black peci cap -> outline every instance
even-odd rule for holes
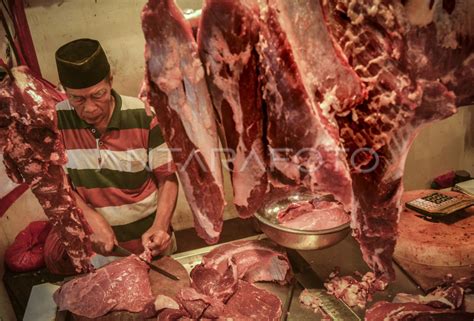
[[[58,73],[61,84],[65,87],[75,89],[87,88],[96,84],[103,80],[110,72],[110,66],[104,51],[97,40],[89,39],[78,39],[64,45],[57,50],[55,55]]]

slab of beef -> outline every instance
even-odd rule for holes
[[[289,267],[286,255],[266,241],[238,241],[218,247],[203,258],[203,263],[194,267],[190,274],[192,286],[181,289],[177,297],[179,308],[169,308],[162,311],[159,316],[159,320],[177,320],[182,317],[203,320],[207,319],[262,320],[277,320],[281,315],[281,302],[276,296],[265,290],[257,288],[243,279],[253,281],[280,281],[287,276]],[[284,272],[280,271],[281,259],[282,254],[286,259],[286,268]],[[244,252],[239,253],[234,250],[239,247],[244,248]],[[256,265],[259,259],[262,266],[257,268]],[[270,255],[269,251],[273,252],[273,260]],[[231,252],[223,256],[223,252]]]
[[[221,129],[224,133],[223,145],[227,147],[227,157],[231,174],[235,204],[240,216],[244,218],[252,216],[261,205],[261,199],[267,189],[267,182],[265,152],[263,137],[264,128],[262,99],[258,69],[258,55],[254,47],[258,41],[259,23],[258,17],[259,8],[256,0],[235,1],[231,0],[207,0],[204,5],[199,27],[198,40],[199,52],[207,74],[207,82],[218,118]]]
[[[230,260],[236,265],[237,269],[238,278],[249,282],[266,281],[274,281],[283,284],[287,283],[291,278],[291,267],[287,256],[283,249],[271,242],[266,240],[255,240],[247,241],[243,240],[225,244],[214,249],[203,257],[203,263],[205,267],[212,268],[223,274],[227,271]]]
[[[271,157],[271,170],[284,177],[287,182],[304,185],[313,191],[329,192],[349,210],[352,206],[352,189],[349,168],[339,137],[337,124],[334,119],[334,112],[343,112],[362,100],[365,94],[361,81],[333,45],[325,25],[319,1],[285,1],[273,0],[268,2],[268,8],[264,14],[260,41],[258,45],[263,72],[264,98],[267,105],[267,114],[268,122],[266,136]]]
[[[221,316],[224,320],[228,319],[239,320],[251,320],[274,321],[280,320],[282,313],[280,299],[276,296],[245,281],[239,281],[237,287],[236,291],[232,297],[227,302]]]
[[[170,272],[179,277],[178,281],[169,278],[153,270],[149,270],[149,278],[150,280],[152,293],[155,298],[154,304],[156,312],[167,308],[178,309],[179,307],[177,297],[181,289],[189,287],[191,283],[188,273],[184,267],[177,261],[170,257],[166,256],[156,261],[153,262],[153,264],[165,270]]]
[[[62,242],[77,272],[85,272],[91,269],[89,258],[91,254],[91,244],[89,238],[91,230],[84,218],[81,210],[77,207],[72,191],[62,167],[67,162],[64,147],[61,143],[59,136],[55,106],[62,98],[56,91],[34,77],[27,67],[23,66],[14,68],[10,70],[4,66],[0,66],[0,129],[4,142],[1,146],[8,176],[17,183],[27,183],[36,197],[53,226],[59,231]]]
[[[148,276],[148,266],[136,256],[132,255],[123,259],[117,260],[93,272],[81,277],[71,280],[60,287],[54,294],[54,299],[60,311],[67,310],[77,315],[89,318],[97,318],[106,314],[111,311],[119,311],[142,312],[154,301]]]
[[[224,302],[219,299],[213,297],[200,292],[194,288],[186,288],[181,290],[178,299],[182,307],[192,319],[199,320],[203,318],[215,319],[220,316],[224,308]]]
[[[472,7],[465,1],[451,1],[455,10],[448,14],[443,6],[446,1],[432,1],[433,6],[429,8],[416,1],[395,1],[337,0],[322,2],[326,21],[336,46],[340,47],[348,62],[363,82],[368,94],[367,99],[361,104],[342,112],[336,112],[336,118],[347,155],[352,167],[351,175],[356,204],[352,214],[353,233],[360,244],[364,260],[380,276],[390,280],[394,275],[391,260],[397,235],[397,222],[399,217],[403,170],[409,147],[422,126],[436,120],[443,119],[455,113],[456,99],[466,101],[473,92],[465,89],[465,82],[473,78],[472,57],[473,48]],[[461,78],[448,77],[452,71]],[[439,65],[433,61],[442,61]]]
[[[440,287],[434,290],[425,296],[421,295],[415,295],[400,293],[395,296],[393,300],[394,303],[414,303],[425,304],[436,308],[440,308],[459,309],[463,305],[465,289],[458,284],[453,284],[446,287]]]
[[[218,318],[221,314],[224,308],[224,303],[235,293],[238,280],[236,265],[231,263],[225,273],[221,274],[214,269],[205,267],[202,264],[194,267],[190,274],[192,287],[182,288],[177,296],[177,300],[182,310],[186,311],[187,315],[194,319],[207,318]]]
[[[281,315],[281,303],[279,298],[265,290],[260,289],[245,281],[238,280],[235,265],[230,265],[228,271],[223,275],[213,269],[201,265],[193,269],[191,275],[193,288],[184,288],[179,295],[179,301],[187,316],[193,319],[221,319],[225,320],[229,319],[240,320],[278,320]],[[169,309],[167,313],[173,313]]]
[[[225,302],[235,291],[238,280],[238,272],[237,267],[234,262],[230,261],[227,270],[222,274],[215,269],[206,267],[202,264],[197,266],[192,270],[190,275],[192,282],[192,286],[201,293],[218,299]]]
[[[143,96],[145,95],[148,104],[154,107],[165,139],[172,153],[185,194],[194,216],[194,223],[198,235],[209,243],[217,243],[222,227],[223,219],[224,199],[220,158],[218,151],[218,140],[215,120],[202,65],[200,61],[191,28],[185,20],[173,0],[150,0],[145,6],[142,13],[142,24],[146,42],[145,54],[146,68]]]
[[[337,202],[312,200],[314,201],[305,201],[292,204],[284,210],[280,211],[277,215],[278,222],[282,226],[302,230],[306,230],[311,231],[334,228],[347,223],[350,221],[350,217],[344,210],[342,205]]]
[[[366,311],[365,320],[368,321],[471,321],[474,317],[474,313],[470,313],[466,312],[447,309],[437,309],[427,305],[414,303],[392,303],[384,301],[379,301]]]

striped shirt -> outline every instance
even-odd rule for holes
[[[98,212],[113,226],[129,224],[144,218],[156,212],[157,202],[157,187],[155,183],[155,177],[169,175],[175,171],[174,164],[171,159],[170,153],[162,136],[156,117],[147,116],[143,102],[136,98],[121,96],[112,90],[115,100],[115,107],[108,126],[106,130],[102,135],[91,125],[82,120],[67,100],[57,104],[58,125],[67,154],[68,160],[65,168],[76,191],[88,204]]]

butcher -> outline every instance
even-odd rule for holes
[[[67,99],[57,104],[58,125],[67,154],[68,160],[65,169],[74,188],[77,201],[93,231],[92,239],[95,251],[103,255],[110,255],[115,244],[120,243],[133,251],[138,252],[146,248],[151,250],[153,255],[166,255],[176,251],[176,240],[170,224],[177,200],[178,184],[175,172],[175,167],[155,117],[147,113],[143,102],[136,98],[119,95],[113,88],[113,79],[109,62],[103,49],[97,40],[89,39],[78,39],[61,46],[56,52],[55,56],[59,79],[67,95]]]

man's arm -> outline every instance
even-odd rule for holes
[[[176,205],[178,193],[178,181],[176,175],[174,173],[163,178],[158,178],[157,205],[156,216],[153,225],[143,234],[142,239],[143,246],[150,249],[152,251],[152,255],[157,255],[168,247],[171,241],[170,228],[171,221]]]
[[[93,233],[91,236],[91,240],[93,244],[94,250],[96,252],[105,255],[110,254],[113,248],[114,244],[118,243],[112,228],[102,215],[101,215],[92,208],[88,206],[82,198],[77,192],[73,191],[74,197],[75,195],[77,205],[83,212],[85,218],[88,223],[92,229]]]

